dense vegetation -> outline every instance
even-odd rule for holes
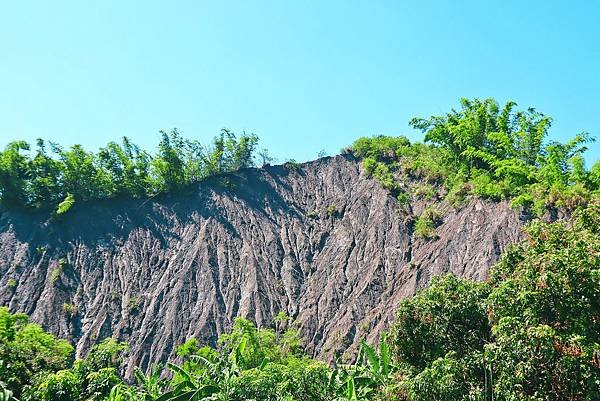
[[[193,338],[178,348],[180,363],[154,368],[146,375],[137,370],[134,383],[126,383],[120,375],[120,357],[127,347],[111,339],[104,340],[91,351],[86,359],[69,363],[70,346],[44,332],[25,317],[0,307],[0,384],[4,389],[4,400],[12,396],[22,400],[82,400],[361,400],[532,400],[597,400],[600,394],[600,203],[597,198],[575,212],[572,220],[552,223],[534,221],[527,227],[528,239],[505,252],[486,283],[462,280],[450,275],[436,278],[431,286],[401,304],[396,321],[376,348],[363,343],[356,363],[332,368],[303,355],[298,334],[290,318],[281,313],[275,320],[273,329],[258,329],[249,321],[238,319],[229,333],[220,337],[217,348],[201,347]]]
[[[495,199],[512,199],[512,204],[536,215],[558,208],[574,209],[586,203],[600,189],[600,161],[588,170],[583,158],[587,143],[595,140],[586,133],[579,134],[567,143],[546,142],[552,120],[534,109],[516,110],[515,102],[509,102],[501,108],[494,99],[461,99],[461,109],[427,119],[412,118],[410,125],[425,132],[424,143],[411,143],[407,138],[380,136],[355,140],[350,151],[363,160],[365,171],[394,193],[403,204],[412,196],[431,199],[441,197],[457,207],[469,195]],[[121,144],[112,142],[95,153],[86,151],[78,144],[67,150],[56,144],[38,139],[35,151],[24,141],[10,142],[0,154],[0,205],[36,208],[53,208],[57,215],[65,213],[77,202],[123,196],[136,198],[175,191],[208,177],[256,165],[257,157],[261,165],[273,161],[265,149],[258,151],[258,138],[254,135],[237,135],[225,129],[206,147],[196,141],[183,139],[177,130],[161,132],[162,138],[155,154],[150,154],[124,138]],[[409,188],[410,179],[418,180],[419,184]],[[292,161],[288,166],[293,170],[298,165]]]
[[[577,206],[585,204],[600,187],[600,161],[589,170],[585,168],[583,155],[586,149],[585,144],[594,140],[586,132],[578,135],[566,143],[546,142],[552,119],[533,109],[517,110],[515,102],[509,102],[501,108],[493,99],[477,100],[461,99],[461,110],[454,110],[442,116],[433,116],[427,119],[415,118],[410,121],[411,126],[425,132],[424,143],[411,143],[406,137],[391,137],[381,136],[357,139],[351,147],[351,152],[362,158],[365,171],[397,195],[401,203],[406,202],[409,196],[428,198],[444,197],[450,204],[459,205],[469,194],[496,200],[512,198],[512,204],[539,216],[550,210],[560,208],[574,210]],[[409,189],[406,184],[417,179],[418,184]],[[397,176],[405,176],[400,181]]]
[[[121,144],[112,142],[95,153],[86,151],[78,144],[67,150],[54,143],[47,143],[39,138],[35,152],[25,141],[10,142],[0,154],[0,204],[11,206],[40,208],[45,207],[55,208],[58,215],[67,212],[75,202],[123,196],[137,198],[177,190],[207,177],[248,167],[254,166],[256,157],[260,158],[262,163],[268,163],[271,159],[265,150],[257,151],[258,137],[244,134],[237,138],[235,134],[224,129],[213,141],[211,146],[203,146],[197,141],[183,139],[176,129],[169,132],[161,131],[162,138],[155,155],[150,155],[124,137]]]
[[[597,199],[588,208],[577,211],[572,222],[547,223],[535,222],[527,228],[528,240],[510,249],[492,270],[490,280],[483,284],[447,277],[436,280],[430,288],[412,299],[405,301],[398,312],[391,342],[394,355],[407,365],[408,378],[398,386],[412,400],[455,400],[459,399],[494,400],[595,400],[600,394],[600,206]]]

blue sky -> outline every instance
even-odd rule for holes
[[[14,139],[46,138],[67,145],[82,143],[91,150],[126,135],[145,148],[155,148],[159,129],[179,128],[185,136],[207,142],[223,127],[256,133],[278,159],[312,160],[322,148],[332,155],[360,136],[377,134],[406,135],[415,140],[422,136],[407,126],[409,117],[442,113],[457,105],[459,97],[494,97],[502,102],[512,98],[522,107],[532,106],[553,117],[552,139],[564,140],[584,130],[600,138],[600,6],[599,2],[515,1],[490,2],[476,1],[326,1],[205,2],[195,1],[76,1],[4,1],[0,6],[0,147]],[[591,145],[587,160],[599,160],[600,144]]]

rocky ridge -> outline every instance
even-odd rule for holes
[[[112,336],[130,344],[126,367],[129,376],[135,365],[145,366],[171,357],[176,346],[192,336],[213,343],[219,334],[229,329],[235,316],[246,316],[261,326],[272,326],[274,316],[282,310],[297,320],[309,354],[328,360],[357,345],[360,338],[374,339],[387,327],[399,302],[427,284],[434,275],[450,272],[462,277],[483,280],[505,246],[521,239],[522,219],[507,203],[472,199],[458,209],[441,204],[444,214],[435,239],[421,239],[414,235],[412,223],[431,201],[415,199],[402,206],[385,189],[362,173],[360,162],[347,154],[298,165],[270,166],[212,178],[178,193],[143,200],[117,199],[77,205],[63,217],[48,219],[47,214],[8,210],[0,210],[0,304],[31,315],[32,319],[60,337],[71,339],[80,356],[103,337]]]

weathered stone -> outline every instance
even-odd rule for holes
[[[496,261],[503,247],[521,238],[519,215],[505,204],[472,199],[459,210],[440,204],[445,213],[436,240],[415,239],[410,223],[425,206],[424,200],[402,206],[377,183],[361,174],[360,163],[347,154],[306,163],[295,170],[280,166],[244,170],[224,177],[214,177],[179,193],[145,200],[116,199],[79,204],[60,219],[49,220],[36,213],[2,211],[0,217],[0,304],[31,315],[33,320],[61,337],[72,339],[80,356],[103,337],[111,336],[130,343],[126,369],[130,376],[134,365],[146,366],[173,356],[174,347],[193,336],[211,343],[230,326],[236,316],[248,317],[261,326],[271,326],[274,315],[283,310],[298,320],[308,353],[330,361],[336,353],[354,349],[362,336],[373,341],[392,318],[399,301],[427,285],[433,275],[448,272],[474,279],[485,279],[489,267]],[[77,312],[73,317],[63,309],[65,303],[76,305]],[[17,281],[16,287],[7,283],[11,278]]]

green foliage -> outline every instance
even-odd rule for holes
[[[356,140],[352,146],[353,153],[362,158],[370,158],[377,160],[393,159],[397,156],[404,153],[407,147],[410,147],[410,141],[405,137],[396,137],[379,136],[371,138],[363,137]]]
[[[300,170],[300,164],[294,159],[290,159],[284,163],[284,166],[290,170],[296,172]]]
[[[435,198],[437,194],[437,193],[435,189],[432,185],[425,183],[423,184],[419,184],[415,186],[412,190],[412,193],[414,197],[427,200],[431,200]]]
[[[422,369],[450,352],[454,352],[457,358],[475,351],[481,351],[492,335],[487,321],[487,313],[485,301],[490,290],[488,284],[459,279],[452,275],[448,275],[434,278],[429,288],[402,303],[396,315],[396,322],[392,328],[392,336],[391,341],[395,355],[399,362],[406,363],[415,368]]]
[[[465,182],[459,179],[458,182],[454,184],[452,184],[445,198],[446,201],[455,208],[459,208],[465,204],[467,199],[469,195],[473,189],[472,184]]]
[[[15,398],[20,398],[24,388],[31,384],[36,376],[65,368],[73,349],[65,340],[58,340],[53,336],[44,332],[40,326],[28,322],[27,316],[23,314],[11,314],[6,307],[0,307],[0,381],[5,388],[13,393]]]
[[[262,167],[269,165],[275,162],[275,158],[270,155],[268,149],[262,148],[257,152],[257,156],[259,160],[259,161],[258,165]]]
[[[396,194],[402,189],[393,174],[397,166],[393,161],[401,154],[403,154],[406,148],[410,146],[410,142],[404,137],[395,138],[383,136],[369,138],[359,138],[352,146],[352,150],[356,156],[363,157],[363,167],[366,175],[373,178],[385,188]]]
[[[0,388],[0,401],[9,401],[14,400],[13,396],[13,392],[5,388]]]
[[[468,358],[457,359],[455,353],[451,351],[446,355],[435,360],[428,366],[415,376],[406,382],[404,386],[408,393],[410,401],[426,401],[435,400],[444,401],[467,400],[486,400],[484,388],[474,378],[480,375],[480,369],[473,365]]]
[[[306,216],[310,219],[318,219],[319,215],[315,210],[312,210],[308,212]]]
[[[115,387],[117,388],[124,387],[119,391],[122,395],[121,398],[126,400],[141,399],[147,400],[148,399],[154,399],[158,398],[167,386],[167,380],[161,377],[162,373],[162,365],[154,365],[150,367],[148,374],[144,374],[137,366],[134,371],[134,375],[137,383],[135,389],[121,386]],[[125,396],[129,398],[122,398]]]
[[[66,198],[60,203],[59,203],[58,207],[56,211],[56,215],[62,215],[69,211],[71,209],[75,202],[75,197],[71,194],[67,194]]]
[[[332,372],[330,379],[331,385],[340,399],[348,400],[389,399],[389,394],[386,388],[387,385],[396,381],[395,374],[397,370],[397,366],[392,362],[390,349],[386,335],[382,335],[379,347],[379,351],[374,347],[368,345],[365,341],[361,341],[359,352],[356,363],[351,365],[342,366]]]
[[[415,222],[414,231],[415,235],[418,237],[427,239],[435,237],[435,228],[441,224],[442,220],[442,216],[441,212],[437,209],[433,207],[427,207],[417,219]]]
[[[292,327],[277,332],[267,329],[259,329],[246,319],[237,318],[231,332],[219,337],[219,348],[199,347],[196,340],[189,340],[178,348],[178,355],[184,358],[184,363],[180,366],[169,364],[169,368],[174,374],[170,385],[171,389],[162,395],[159,400],[225,399],[232,400],[327,400],[328,390],[329,369],[323,364],[309,359],[301,355],[297,333]],[[290,319],[284,314],[279,314],[276,319],[278,328],[290,325]]]
[[[129,311],[134,311],[138,309],[141,303],[141,298],[138,296],[131,296],[128,301],[127,304]]]
[[[76,305],[69,303],[63,303],[63,309],[68,316],[71,317],[77,314],[78,310]]]
[[[35,396],[25,396],[31,399],[37,399],[45,401],[68,401],[81,399],[81,395],[79,389],[79,379],[73,371],[69,370],[62,370],[55,373],[50,374],[44,378],[44,380],[35,387],[37,387],[34,391]]]
[[[53,284],[57,282],[60,277],[62,273],[62,268],[60,267],[55,267],[57,268],[53,269],[50,275],[50,280]]]
[[[27,197],[26,188],[28,174],[29,170],[27,157],[21,153],[30,149],[29,144],[23,141],[16,141],[8,144],[3,152],[0,152],[0,198],[4,202],[10,205],[15,204],[21,204],[25,202]]]
[[[240,401],[253,399],[258,400],[321,400],[325,401],[330,399],[330,392],[327,386],[329,375],[329,370],[325,364],[313,361],[292,359],[285,364],[269,363],[262,369],[245,370],[234,381],[231,399]]]
[[[588,208],[577,210],[572,223],[562,222],[551,224],[536,222],[528,227],[529,239],[506,254],[493,271],[492,280],[494,287],[489,297],[490,317],[496,342],[487,348],[488,356],[495,361],[497,390],[501,392],[510,392],[520,399],[529,399],[536,396],[540,399],[588,399],[593,394],[600,394],[600,261],[600,203],[596,200]]]
[[[425,183],[413,189],[413,196],[432,200],[440,189],[445,189],[448,202],[459,207],[470,194],[495,200],[516,198],[515,207],[530,208],[527,210],[541,216],[548,208],[559,207],[572,211],[581,205],[585,205],[600,188],[600,168],[598,164],[588,171],[585,167],[582,155],[587,149],[585,144],[594,140],[586,133],[579,134],[566,143],[545,142],[552,120],[534,109],[516,110],[515,102],[509,102],[501,108],[494,99],[461,99],[461,109],[427,119],[414,118],[409,122],[412,127],[423,131],[425,144],[416,143],[412,144],[404,137],[397,138],[382,136],[358,139],[352,146],[352,152],[363,160],[363,170],[395,194],[400,189],[395,175],[403,175],[408,179],[418,179]]]
[[[10,288],[16,288],[18,284],[17,280],[13,278],[10,278],[7,282],[7,286]]]
[[[121,361],[121,355],[126,349],[126,345],[111,339],[107,339],[93,347],[85,360],[77,360],[70,369],[58,370],[48,374],[37,376],[35,382],[24,391],[23,401],[75,401],[102,400],[109,395],[114,387],[124,383],[118,372]]]
[[[404,192],[399,192],[396,198],[399,205],[408,205],[410,201],[410,196],[408,193]]]
[[[11,142],[0,154],[0,204],[10,206],[54,209],[57,215],[65,214],[76,202],[124,196],[138,198],[165,192],[175,191],[213,175],[236,171],[242,168],[254,166],[254,156],[257,150],[258,137],[244,134],[238,138],[233,132],[223,129],[210,146],[204,147],[199,142],[183,139],[175,128],[169,132],[162,131],[157,153],[152,155],[140,149],[124,137],[121,144],[111,142],[96,153],[88,152],[77,144],[67,150],[51,142],[49,151],[44,140],[37,140],[37,152],[29,152],[30,146],[24,141]],[[261,155],[264,163],[273,160],[263,151]]]
[[[59,279],[63,273],[64,269],[68,262],[65,258],[61,258],[58,262],[58,266],[57,266],[51,271],[50,276],[50,283],[55,284]]]
[[[444,400],[468,399],[483,400],[593,400],[600,394],[600,262],[600,201],[596,198],[585,208],[577,209],[571,222],[544,223],[537,221],[528,226],[528,240],[507,251],[493,269],[489,283],[476,283],[448,276],[435,279],[430,287],[401,304],[392,332],[391,342],[398,373],[404,378],[396,386],[390,381],[387,387],[398,399],[425,400],[435,399]]]

